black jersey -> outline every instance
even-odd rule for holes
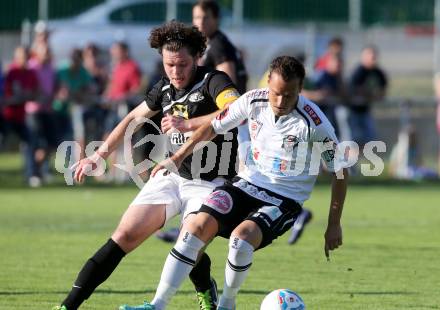
[[[212,71],[205,67],[197,67],[196,76],[193,81],[186,89],[178,90],[173,87],[168,78],[164,77],[147,93],[145,99],[146,103],[151,110],[156,111],[161,110],[164,114],[168,113],[183,118],[188,119],[209,114],[217,110],[216,97],[226,89],[235,88],[229,77],[223,72],[214,70]],[[217,147],[215,154],[215,164],[212,163],[214,152],[207,147],[195,152],[184,160],[179,170],[180,175],[187,179],[199,178],[210,181],[218,176],[222,176],[226,178],[232,178],[236,173],[236,163],[238,143],[236,139],[237,130],[234,130],[224,135],[218,135],[213,141]],[[168,148],[170,156],[176,152],[186,141],[191,136],[192,132],[185,133],[171,133],[168,137]],[[210,160],[206,161],[209,153]],[[193,157],[195,161],[192,165]],[[203,170],[209,170],[207,173]]]
[[[235,72],[237,79],[237,90],[242,94],[246,92],[246,86],[248,77],[244,63],[241,54],[237,49],[221,31],[216,31],[209,39],[206,51],[201,60],[203,65],[209,68],[214,70],[216,66],[224,62],[230,61],[234,62],[235,66]]]

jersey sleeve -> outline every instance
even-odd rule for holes
[[[214,100],[219,109],[223,109],[229,104],[235,101],[240,96],[238,91],[237,91],[235,86],[227,74],[223,72],[219,71],[215,71],[212,75],[208,83],[208,91],[211,96]]]
[[[238,99],[227,107],[214,119],[213,119],[211,123],[216,134],[224,134],[233,128],[237,127],[241,124],[248,118],[249,112],[249,104],[246,96],[243,95]]]
[[[162,108],[161,101],[162,103],[162,88],[164,84],[163,80],[161,80],[155,84],[146,94],[144,98],[144,100],[150,110],[155,111],[161,110]]]

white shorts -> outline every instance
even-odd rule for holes
[[[204,199],[212,192],[214,188],[224,183],[224,178],[218,177],[212,181],[196,180],[190,180],[183,178],[176,174],[172,173],[164,176],[162,171],[159,171],[155,177],[151,178],[144,186],[129,206],[141,205],[162,204],[166,205],[166,222],[180,213],[184,219],[189,214],[199,210]]]

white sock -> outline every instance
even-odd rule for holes
[[[228,309],[234,309],[235,301],[236,296],[249,271],[252,261],[254,249],[252,245],[244,240],[235,237],[230,239],[228,259],[225,270],[225,281],[222,295],[218,305]]]
[[[161,310],[165,308],[171,298],[176,292],[178,288],[184,280],[187,277],[194,266],[199,252],[204,247],[205,243],[193,235],[187,232],[178,240],[168,256],[165,262],[162,272],[160,282],[157,288],[155,296],[152,302],[155,306],[156,310]]]

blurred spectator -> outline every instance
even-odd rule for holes
[[[16,133],[19,137],[21,142],[21,147],[24,158],[26,183],[32,185],[32,178],[35,174],[35,170],[33,156],[33,152],[28,129],[25,123],[25,103],[31,100],[35,100],[39,86],[37,77],[34,71],[27,67],[29,56],[29,52],[27,48],[20,46],[15,49],[13,62],[6,74],[5,81],[5,87],[3,115],[5,130],[8,135],[12,131]]]
[[[30,53],[30,58],[33,59],[36,55],[38,48],[42,46],[47,47],[49,47],[49,39],[50,33],[47,27],[47,24],[43,21],[39,21],[35,24],[34,31],[34,37],[31,48]]]
[[[105,121],[105,115],[106,111],[102,106],[102,97],[107,86],[108,78],[108,72],[105,64],[103,60],[103,52],[94,44],[88,44],[83,51],[83,65],[91,77],[93,82],[91,85],[91,96],[90,104],[86,106],[86,109],[84,113],[84,123],[86,135],[86,139],[93,141],[101,140],[104,134],[104,130],[103,125]]]
[[[317,60],[314,67],[315,71],[318,72],[327,68],[327,62],[331,59],[332,55],[338,57],[342,62],[343,60],[343,52],[344,44],[342,39],[338,37],[333,37],[328,43],[327,48],[323,55],[320,56]]]
[[[246,91],[248,77],[240,51],[231,43],[224,33],[219,30],[220,12],[219,6],[215,1],[207,0],[200,0],[193,5],[193,23],[207,38],[207,48],[203,56],[201,57],[200,64],[209,68],[225,72],[237,86],[237,90],[242,94]]]
[[[104,141],[108,135],[127,114],[131,106],[138,103],[140,93],[141,79],[141,73],[140,68],[136,62],[132,59],[129,53],[129,48],[127,44],[123,42],[115,42],[110,50],[112,61],[113,69],[111,73],[109,84],[106,93],[105,98],[107,110],[104,128]],[[118,182],[123,182],[127,180],[125,172],[115,169],[114,165],[117,161],[117,158],[123,156],[121,148],[108,157],[109,165],[109,172],[107,175],[107,181],[115,180]]]
[[[437,104],[436,127],[437,127],[438,141],[439,145],[438,146],[438,172],[440,176],[440,73],[437,73],[434,78],[434,84],[435,96]]]
[[[337,56],[332,54],[327,57],[325,64],[325,68],[318,73],[314,85],[315,90],[318,94],[314,100],[326,116],[335,129],[337,137],[340,138],[339,131],[339,125],[336,116],[336,109],[345,103],[345,87],[343,82],[342,69],[342,60]]]
[[[1,61],[0,64],[0,98],[3,98],[4,92],[4,85],[3,68]]]
[[[109,110],[105,125],[105,134],[108,134],[120,121],[128,112],[128,105],[137,99],[135,97],[139,95],[141,82],[141,72],[137,63],[130,57],[128,44],[121,42],[115,42],[110,50],[111,54],[113,69],[111,73],[110,79],[106,94],[107,107]]]
[[[350,82],[351,99],[350,106],[350,113],[349,122],[351,130],[352,139],[359,144],[361,148],[368,142],[376,138],[374,121],[371,115],[371,107],[373,103],[384,99],[388,84],[387,77],[385,73],[378,64],[378,53],[375,47],[371,46],[367,46],[362,50],[361,57],[361,62],[355,69],[351,77]]]
[[[37,46],[34,52],[34,58],[29,60],[29,67],[34,70],[38,80],[39,86],[39,90],[38,95],[35,101],[28,101],[25,106],[26,114],[26,124],[28,128],[33,148],[35,168],[35,174],[33,178],[33,184],[38,185],[43,180],[47,181],[49,174],[49,169],[48,158],[51,150],[56,148],[56,130],[52,110],[52,105],[55,93],[56,81],[56,74],[51,61],[51,53],[47,45],[42,44]]]
[[[58,81],[56,96],[53,106],[57,122],[59,137],[61,141],[73,139],[78,142],[81,148],[80,157],[84,155],[85,136],[83,120],[84,106],[90,98],[91,91],[90,89],[92,81],[91,77],[82,64],[82,51],[78,49],[74,49],[71,53],[70,61],[69,65],[58,70],[57,75],[57,83]]]
[[[83,51],[83,63],[84,67],[88,72],[92,78],[94,82],[94,89],[95,87],[94,93],[100,96],[103,94],[106,88],[108,80],[108,73],[104,62],[102,59],[102,52],[96,44],[91,43],[86,46]]]
[[[5,132],[4,122],[2,113],[2,109],[4,92],[4,85],[3,68],[1,62],[0,63],[0,150],[2,149],[3,145],[4,138]]]

